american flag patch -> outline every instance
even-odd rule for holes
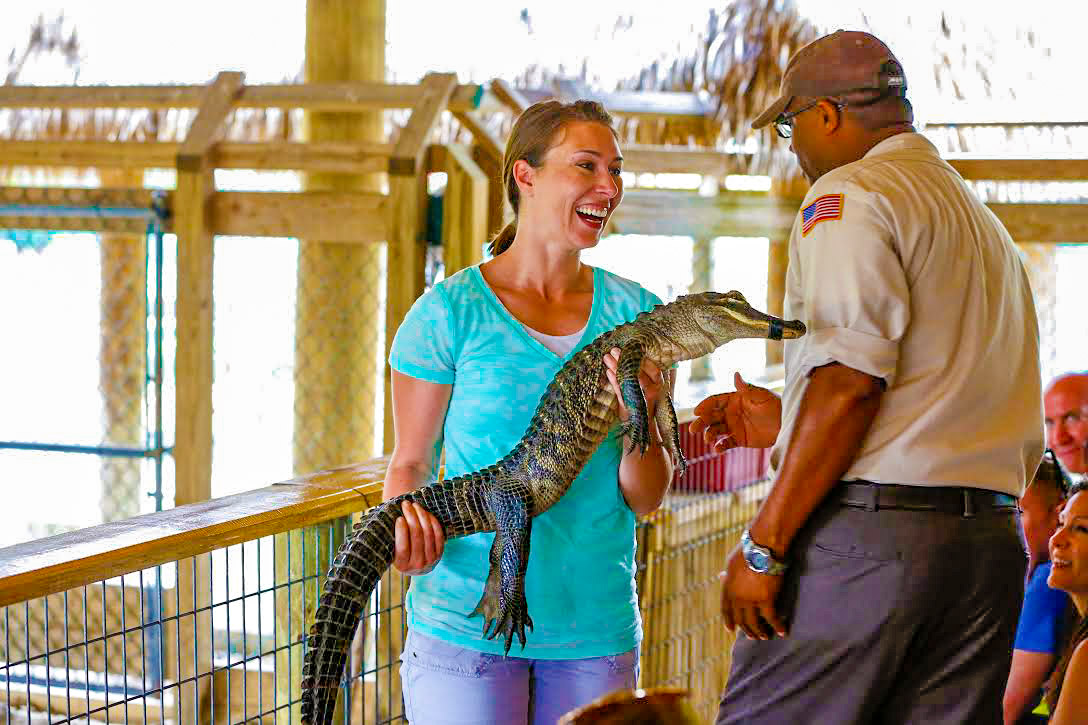
[[[843,210],[844,200],[844,194],[829,194],[821,196],[801,210],[802,230],[802,236],[806,235],[818,222],[841,219]]]

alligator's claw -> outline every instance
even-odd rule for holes
[[[527,604],[524,593],[517,593],[511,596],[493,592],[486,589],[480,601],[473,611],[472,616],[480,615],[484,617],[483,636],[488,639],[493,639],[501,633],[504,638],[504,653],[508,654],[512,644],[513,637],[516,635],[523,650],[526,643],[526,629],[533,630],[533,624],[527,610]]]
[[[628,454],[637,449],[639,450],[640,454],[645,454],[649,446],[650,442],[649,426],[645,417],[641,416],[631,416],[627,421],[621,425],[621,434],[630,441],[630,445],[624,452]]]

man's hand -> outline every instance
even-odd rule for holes
[[[694,410],[695,417],[689,429],[696,435],[702,432],[705,440],[715,454],[736,447],[769,448],[775,444],[781,425],[782,405],[779,397],[767,389],[747,384],[738,372],[734,376],[736,392],[715,395],[703,400]]]
[[[729,557],[726,570],[718,575],[722,581],[721,610],[725,625],[731,632],[739,627],[749,638],[765,640],[770,639],[776,634],[783,637],[787,634],[786,628],[775,609],[775,601],[782,586],[782,576],[760,574],[750,570],[738,545]]]
[[[393,565],[396,569],[407,575],[422,575],[430,572],[442,556],[445,539],[442,527],[435,517],[418,504],[408,501],[402,501],[402,516],[395,521],[395,547]]]

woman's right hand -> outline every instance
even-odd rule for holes
[[[694,410],[695,417],[690,426],[691,432],[697,435],[701,432],[706,442],[716,454],[735,447],[767,448],[773,446],[780,430],[782,407],[780,398],[768,389],[746,383],[737,372],[734,379],[736,391],[712,396],[702,401]]]
[[[436,518],[419,504],[404,500],[401,505],[403,515],[395,521],[395,545],[393,566],[403,574],[412,575],[422,575],[430,572],[441,558],[444,548],[445,538],[442,526]]]

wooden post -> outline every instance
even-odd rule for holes
[[[100,351],[99,385],[104,404],[105,422],[103,441],[111,445],[141,445],[147,338],[147,238],[138,234],[101,234],[100,239],[101,280]],[[101,484],[100,504],[103,523],[136,516],[140,510],[140,459],[112,457],[104,457],[100,466]],[[120,172],[113,170],[99,172],[102,186],[127,188],[142,187],[143,169]]]
[[[488,180],[484,173],[471,157],[467,149],[457,145],[446,146],[446,161],[447,183],[443,208],[442,239],[444,249],[443,256],[445,276],[449,277],[458,270],[479,263],[482,259],[482,248],[486,239],[488,219]]]
[[[424,292],[426,250],[423,238],[426,191],[426,169],[424,155],[429,137],[457,85],[456,75],[448,74],[430,74],[421,81],[425,91],[423,99],[414,109],[396,144],[390,163],[389,195],[390,219],[387,247],[386,306],[386,362],[393,336],[413,303]],[[392,418],[391,373],[387,368],[385,377],[384,452],[391,453],[394,441]]]
[[[713,285],[713,239],[705,234],[695,237],[693,244],[692,267],[692,283],[690,292],[694,293],[711,290]],[[690,380],[694,382],[708,382],[713,380],[713,373],[709,354],[692,361]]]
[[[296,305],[294,467],[298,474],[366,460],[376,453],[376,410],[381,369],[381,246],[365,242],[331,242],[320,238],[300,240]],[[379,82],[385,81],[385,0],[307,0],[305,77],[308,83]],[[386,139],[381,111],[355,113],[307,112],[304,123],[306,142],[378,144]],[[310,173],[303,178],[306,191],[381,192],[383,184],[382,174]]]
[[[507,216],[512,216],[502,183],[502,169],[504,146],[471,112],[457,112],[453,114],[461,124],[472,133],[475,141],[472,147],[472,157],[486,177],[488,182],[487,221],[485,234],[488,240],[498,233],[505,225]]]
[[[294,378],[295,386],[293,464],[296,473],[305,473],[370,459],[378,446],[377,404],[383,363],[381,359],[381,245],[365,240],[333,240],[319,238],[299,240]],[[385,0],[306,0],[305,78],[307,83],[385,82]],[[311,586],[296,586],[281,593],[276,604],[275,625],[277,639],[289,648],[276,656],[276,690],[279,701],[297,703],[277,712],[276,723],[298,722],[303,643],[317,607],[320,582],[327,566],[313,542],[324,527],[309,527],[277,536],[276,582],[285,582],[309,575],[317,577]],[[308,143],[380,144],[386,140],[382,111],[371,110],[357,113],[306,112],[303,133]],[[311,192],[351,191],[377,193],[382,191],[382,173],[308,173],[304,175],[304,190]],[[331,549],[339,549],[344,527],[333,525]],[[333,720],[340,721],[345,703],[339,700]]]
[[[770,230],[770,241],[768,252],[767,313],[781,317],[783,311],[789,256],[789,241],[792,227],[779,226]],[[807,182],[799,176],[789,178],[772,180],[771,198],[785,211],[793,211],[795,219],[808,186]],[[766,364],[767,368],[783,363],[783,342],[767,340],[766,345]]]
[[[783,314],[784,301],[788,263],[788,233],[785,238],[777,235],[772,239],[768,247],[767,310],[768,314],[779,316]],[[766,367],[783,364],[783,341],[767,340],[766,345]]]
[[[175,446],[176,484],[175,505],[206,501],[211,493],[213,338],[213,303],[212,296],[214,240],[207,212],[210,199],[214,193],[214,179],[208,156],[217,130],[225,118],[241,88],[244,76],[234,71],[219,74],[211,85],[177,157],[177,189],[174,196],[174,230],[177,237],[177,272],[176,437]]]
[[[176,483],[175,502],[176,506],[208,500],[211,496],[213,342],[213,273],[214,239],[208,215],[209,200],[215,192],[213,171],[209,157],[218,130],[242,88],[244,75],[237,72],[221,72],[209,87],[177,157],[177,189],[174,196],[174,231],[177,237],[177,314],[175,459]],[[210,704],[204,699],[211,680],[211,618],[207,611],[197,614],[191,607],[206,607],[211,600],[208,558],[203,556],[179,562],[177,587],[182,605],[190,608],[190,617],[179,617],[180,678],[198,680],[182,687],[176,722],[182,722],[183,708],[192,706],[189,716],[195,720]]]

